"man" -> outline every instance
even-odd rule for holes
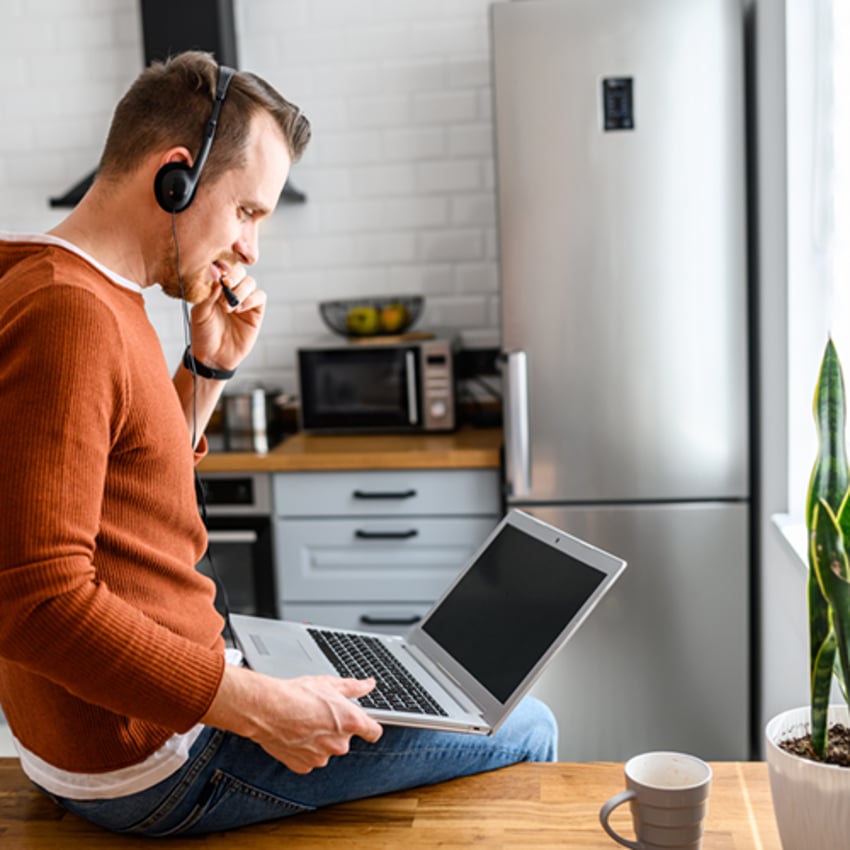
[[[260,327],[267,298],[244,269],[258,259],[258,224],[272,212],[291,165],[309,140],[309,124],[299,111],[258,77],[219,69],[207,54],[187,53],[143,72],[116,108],[95,183],[76,209],[46,236],[5,236],[0,243],[0,426],[4,450],[0,463],[0,698],[26,772],[36,784],[72,811],[113,830],[155,835],[209,832],[274,818],[345,800],[502,766],[518,760],[554,758],[554,720],[541,704],[527,699],[493,738],[380,727],[352,700],[369,692],[375,683],[329,677],[276,680],[227,662],[212,584],[193,568],[205,550],[205,533],[194,498],[193,465],[207,448],[201,432],[227,378],[251,349]],[[171,378],[140,293],[153,284],[192,305],[186,357]],[[234,307],[226,300],[223,282],[239,300]]]

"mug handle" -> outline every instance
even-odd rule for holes
[[[599,816],[601,824],[610,837],[617,842],[633,850],[644,850],[644,845],[640,842],[632,841],[624,838],[614,831],[608,821],[611,814],[615,808],[637,797],[635,790],[626,790],[614,796],[604,803],[600,811]]]

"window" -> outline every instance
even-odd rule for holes
[[[833,161],[833,257],[832,280],[831,331],[846,373],[845,378],[850,382],[850,4],[845,0],[832,0],[832,55],[831,96],[833,107],[832,157]]]
[[[804,515],[806,493],[818,443],[811,408],[819,365],[828,334],[834,339],[850,385],[850,89],[850,9],[847,0],[789,0],[786,7],[788,216],[788,514],[800,522]],[[771,364],[763,364],[767,380]]]

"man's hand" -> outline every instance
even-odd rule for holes
[[[214,368],[231,369],[238,366],[254,345],[261,326],[267,298],[266,293],[258,289],[255,280],[247,274],[241,264],[230,267],[224,280],[240,302],[235,308],[229,305],[220,284],[214,284],[209,297],[193,306],[191,313],[193,353],[198,360]]]
[[[253,740],[295,773],[305,774],[318,767],[324,767],[332,756],[347,754],[351,737],[356,735],[372,743],[381,737],[382,727],[350,700],[365,695],[374,688],[374,680],[343,679],[330,676],[308,676],[287,680],[268,677],[241,667],[227,665],[218,694],[202,721],[209,725],[230,730]]]

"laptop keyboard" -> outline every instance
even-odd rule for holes
[[[380,640],[372,636],[309,628],[309,633],[339,674],[344,677],[365,678],[370,676],[376,678],[376,687],[367,695],[358,699],[359,704],[365,708],[369,708],[446,716],[447,712],[431,697],[396,658],[391,654]]]

